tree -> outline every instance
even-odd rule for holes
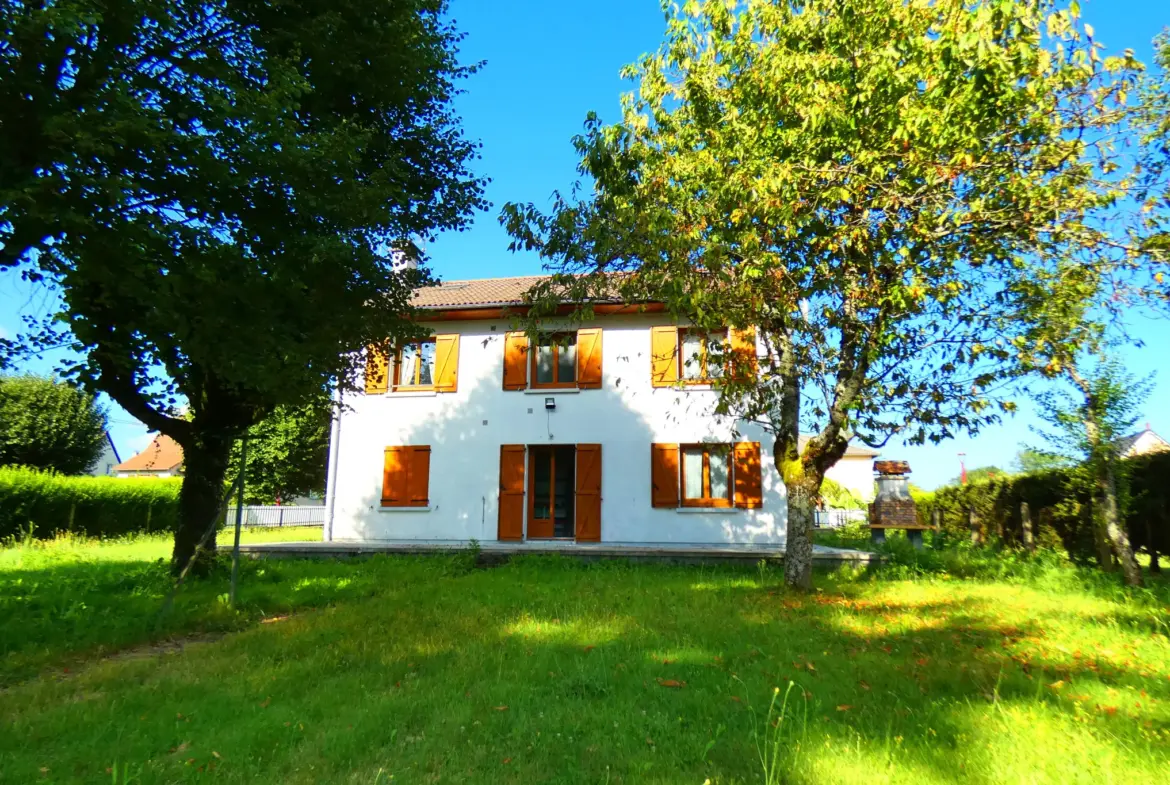
[[[1102,60],[1094,43],[1076,27],[1074,15],[1047,2],[940,0],[746,0],[738,4],[691,1],[669,21],[665,46],[624,73],[638,82],[638,93],[624,97],[622,122],[606,127],[593,115],[575,144],[594,190],[586,196],[557,194],[548,215],[532,205],[509,204],[501,217],[517,249],[536,249],[557,274],[531,294],[537,308],[560,301],[587,304],[616,294],[632,302],[662,301],[671,314],[705,328],[756,329],[761,349],[757,366],[748,356],[720,383],[718,411],[759,423],[775,434],[775,460],[788,490],[787,583],[810,586],[812,507],[827,470],[844,454],[849,436],[879,447],[897,433],[913,444],[977,430],[1011,408],[1005,383],[1020,372],[1017,342],[1027,315],[1011,311],[1005,293],[1040,248],[1055,242],[1092,241],[1086,217],[1115,196],[1097,180],[1092,153],[1121,115],[1116,96],[1135,65],[1129,58]],[[804,425],[814,434],[802,450],[797,436]]]
[[[21,465],[73,475],[86,473],[100,457],[106,438],[106,413],[93,396],[74,386],[49,378],[30,376],[0,376],[0,465]]]
[[[1015,469],[1021,473],[1029,473],[1045,471],[1067,467],[1069,463],[1068,459],[1044,450],[1024,447],[1018,451],[1014,460]]]
[[[245,489],[245,502],[251,504],[270,504],[277,500],[287,501],[297,496],[323,493],[325,489],[331,415],[330,402],[326,399],[297,407],[281,406],[247,431],[247,471]],[[240,469],[240,450],[237,446],[232,452],[228,473],[229,478],[237,477]]]
[[[446,0],[311,0],[301,3],[153,1],[143,2],[2,5],[0,19],[0,265],[22,265],[25,275],[58,286],[65,306],[60,318],[85,359],[72,370],[151,428],[173,437],[184,449],[185,471],[172,567],[183,570],[216,515],[232,442],[280,405],[297,406],[357,378],[363,348],[421,335],[411,318],[410,293],[427,275],[395,265],[403,252],[418,253],[409,240],[465,225],[473,211],[483,207],[483,182],[468,169],[478,146],[465,139],[450,106],[458,81],[476,69],[457,62],[459,35],[446,17]]]
[[[1056,454],[1082,466],[1091,490],[1093,505],[1092,518],[1099,563],[1104,570],[1112,570],[1114,556],[1120,564],[1127,584],[1137,586],[1142,584],[1141,570],[1135,559],[1125,526],[1119,490],[1119,479],[1123,474],[1119,445],[1122,439],[1139,419],[1141,405],[1150,388],[1150,380],[1139,380],[1125,372],[1123,365],[1115,358],[1102,354],[1094,358],[1077,358],[1063,366],[1061,373],[1067,385],[1047,391],[1038,396],[1041,415],[1050,427],[1040,432]]]

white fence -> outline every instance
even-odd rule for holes
[[[867,520],[867,512],[863,510],[828,509],[815,511],[814,524],[815,528],[840,528],[851,522]]]
[[[242,525],[249,527],[323,526],[325,518],[325,506],[260,506],[244,505],[243,511]],[[225,516],[225,526],[234,527],[237,507],[228,506]]]

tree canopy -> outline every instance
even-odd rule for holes
[[[286,504],[295,497],[325,493],[331,417],[331,410],[328,398],[297,407],[281,406],[247,431],[247,470],[245,486],[245,502],[251,504],[272,504],[278,500]],[[228,478],[236,477],[240,469],[240,448],[233,449]]]
[[[151,428],[173,436],[185,449],[184,523],[176,536],[175,566],[185,565],[216,507],[231,442],[279,405],[298,405],[355,378],[361,348],[420,332],[410,319],[410,290],[427,276],[394,265],[402,251],[419,255],[411,241],[463,226],[482,202],[483,181],[470,170],[478,145],[465,138],[450,105],[459,81],[478,67],[458,62],[459,41],[444,0],[327,0],[274,4],[249,0],[54,3],[0,5],[0,266],[20,266],[26,275],[58,287],[65,306],[59,318],[84,358],[74,371]],[[180,402],[191,416],[177,416]]]
[[[1011,408],[1003,383],[1023,371],[1019,358],[1027,318],[1009,295],[1025,267],[1044,259],[1044,249],[1091,244],[1102,235],[1090,220],[1095,211],[1114,202],[1118,192],[1099,176],[1110,130],[1124,120],[1124,89],[1137,67],[1130,56],[1106,59],[1072,12],[1046,1],[848,0],[692,2],[671,17],[663,47],[624,72],[638,87],[623,99],[622,120],[610,126],[591,115],[575,144],[593,191],[556,196],[551,211],[510,203],[502,216],[516,249],[535,249],[561,274],[533,293],[537,304],[566,299],[583,303],[618,292],[628,301],[665,301],[671,313],[704,328],[756,328],[760,341],[758,371],[729,374],[720,385],[720,411],[763,424],[776,434],[775,458],[789,492],[787,579],[807,586],[811,559],[808,502],[852,436],[880,447],[896,434],[915,443],[977,430]],[[802,425],[814,434],[802,451],[797,437]]]
[[[72,385],[46,377],[0,375],[0,465],[20,465],[74,475],[86,473],[100,457],[106,441],[107,415],[92,395]]]

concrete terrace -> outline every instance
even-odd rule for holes
[[[502,563],[513,555],[536,554],[559,554],[587,560],[616,559],[694,563],[752,563],[760,560],[783,561],[785,544],[751,545],[732,545],[669,543],[628,545],[613,543],[586,543],[551,540],[540,542],[508,542],[492,541],[479,543],[481,564]],[[251,558],[335,558],[368,556],[378,554],[418,555],[459,552],[469,549],[470,543],[462,541],[378,540],[356,541],[263,543],[240,545],[240,553]],[[842,564],[865,564],[881,561],[880,555],[871,552],[814,545],[814,564],[833,567]],[[220,552],[230,552],[230,542],[220,542]]]

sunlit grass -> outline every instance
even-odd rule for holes
[[[12,679],[0,703],[0,781],[106,782],[115,766],[133,782],[256,782],[691,783],[974,783],[1159,782],[1170,767],[1170,655],[1164,587],[1144,594],[1109,590],[1062,566],[1015,581],[963,580],[935,574],[903,579],[893,573],[821,575],[810,597],[786,593],[778,569],[574,563],[564,559],[523,558],[493,570],[470,570],[468,560],[447,556],[246,563],[241,611],[230,611],[217,599],[225,587],[223,575],[195,586],[178,606],[175,632],[228,631],[227,635],[178,650],[102,658],[117,646],[81,647],[51,635],[41,645],[58,653],[4,664],[9,675],[40,669],[37,679]],[[126,617],[128,634],[156,609],[150,562],[137,564],[104,606],[92,594],[109,590],[108,575],[87,588],[71,570],[54,573],[50,562],[0,572],[16,621],[0,620],[5,641],[23,636],[34,614],[23,605],[50,591],[9,594],[15,577],[49,587],[68,577],[88,608],[106,608],[110,617],[79,612],[73,630],[95,642],[108,618]],[[84,562],[85,570],[116,563],[125,575],[129,561]]]

